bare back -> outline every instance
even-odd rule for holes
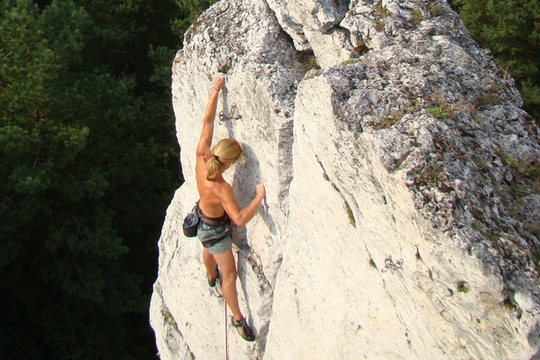
[[[206,180],[207,173],[206,164],[206,155],[197,155],[196,174],[197,187],[200,197],[199,207],[204,214],[209,217],[221,217],[225,212],[222,201],[225,188],[231,188],[229,184],[224,180],[221,174],[213,181]]]

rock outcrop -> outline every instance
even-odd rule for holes
[[[523,104],[510,76],[493,61],[489,53],[474,42],[460,20],[445,1],[369,0],[221,0],[200,16],[187,33],[183,51],[179,52],[173,64],[173,98],[185,183],[178,189],[168,210],[159,245],[159,272],[152,299],[150,317],[162,359],[216,359],[228,356],[232,359],[531,359],[540,358],[539,216],[540,212],[538,130],[533,120],[519,107]],[[257,342],[245,343],[227,323],[223,298],[206,284],[199,242],[182,236],[181,222],[198,198],[194,177],[194,156],[214,72],[227,71],[227,85],[220,98],[215,138],[232,137],[244,144],[245,161],[224,173],[236,191],[241,207],[249,204],[258,182],[265,182],[268,198],[258,214],[245,228],[233,230],[239,277],[238,288],[241,307],[258,334]]]

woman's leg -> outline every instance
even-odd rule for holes
[[[216,268],[217,264],[215,260],[213,255],[205,248],[203,250],[203,258],[205,266],[207,271],[207,275],[210,281],[211,280],[216,279],[218,275],[217,272]]]
[[[222,289],[223,295],[227,303],[233,314],[233,316],[236,321],[240,321],[244,318],[239,307],[236,285],[237,272],[234,257],[230,249],[225,252],[225,253],[213,255],[213,256],[219,267],[222,275]]]

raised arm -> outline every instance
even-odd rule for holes
[[[213,136],[214,128],[214,124],[216,113],[217,104],[219,92],[224,86],[225,78],[224,74],[219,73],[214,76],[213,87],[206,108],[205,114],[203,120],[203,125],[200,140],[196,150],[196,156],[203,156],[207,153],[211,146]]]

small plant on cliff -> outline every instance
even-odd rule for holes
[[[499,235],[494,233],[489,233],[487,236],[488,240],[493,243],[496,244],[500,242],[500,238],[501,239]]]
[[[231,66],[227,64],[223,65],[217,70],[220,72],[226,74],[227,74],[229,70],[230,72]]]
[[[346,210],[349,220],[350,224],[354,227],[356,227],[356,224],[353,212],[350,206],[346,203],[345,206]]]
[[[354,48],[355,52],[360,56],[361,56],[367,53],[370,49],[364,44],[360,44]]]
[[[374,26],[375,30],[379,32],[383,30],[384,30],[384,22],[381,20],[379,19],[375,21]]]
[[[305,80],[312,79],[323,74],[325,72],[321,69],[315,69],[311,72],[307,71],[309,72],[305,75]]]
[[[419,24],[423,19],[423,15],[422,11],[418,9],[415,9],[411,11],[412,20],[414,24]]]
[[[507,297],[502,301],[501,305],[502,305],[504,309],[511,311],[515,311],[516,309],[516,307],[512,301],[509,297]]]
[[[176,322],[174,318],[170,312],[170,311],[166,309],[162,309],[162,311],[161,312],[166,322],[170,324],[171,325],[176,326]]]
[[[430,14],[434,17],[440,16],[442,12],[442,5],[440,4],[435,4],[431,6],[430,10]]]
[[[371,126],[373,129],[378,130],[386,129],[391,127],[398,122],[400,121],[403,116],[402,112],[397,111],[393,111],[381,117],[379,117],[378,121],[371,121],[367,122],[367,125]]]
[[[385,24],[384,19],[390,17],[394,17],[395,15],[390,12],[385,6],[379,5],[374,8],[375,12],[376,19],[375,22],[375,30],[378,31],[382,31],[384,28]]]
[[[435,165],[431,165],[426,168],[414,173],[413,176],[415,185],[418,187],[422,186],[426,186],[426,187],[439,185],[441,183],[446,179],[446,175],[443,170],[439,166]]]
[[[483,95],[478,97],[478,104],[482,106],[483,107],[488,107],[499,104],[500,103],[500,99],[497,95],[491,94],[487,95]]]
[[[458,281],[457,284],[457,291],[463,293],[468,293],[469,291],[469,287],[467,282],[465,281]]]
[[[344,61],[340,64],[343,66],[345,66],[355,64],[359,62],[359,60],[357,59],[351,59],[349,60]]]
[[[498,149],[497,154],[505,164],[513,168],[517,169],[520,165],[519,160],[510,153],[504,148],[502,148],[502,147]]]
[[[385,6],[380,5],[375,7],[375,12],[376,16],[380,18],[384,18],[392,16],[392,13],[388,10],[389,9]]]
[[[440,107],[430,107],[426,108],[427,111],[436,118],[439,119],[447,118],[449,115],[449,113],[446,108],[442,107],[438,106]]]
[[[476,164],[479,170],[482,171],[486,170],[488,168],[488,164],[486,160],[482,157],[480,156],[476,156],[478,157],[475,157],[474,161]]]
[[[320,69],[320,67],[318,64],[316,56],[312,53],[303,53],[299,56],[299,60],[301,64],[303,70],[306,72],[313,69]]]
[[[517,190],[519,185],[522,187],[522,191],[518,191],[515,193],[521,193],[521,196],[524,196],[531,192],[540,192],[540,163],[534,162],[525,163],[520,161],[506,149],[501,146],[497,151],[497,155],[500,157],[504,164],[510,167],[514,176],[517,180],[513,182],[513,189]]]

